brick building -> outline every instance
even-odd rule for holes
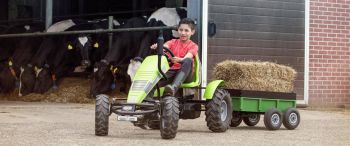
[[[309,31],[309,106],[315,106],[340,107],[347,106],[350,102],[350,0],[310,0],[310,9],[309,14],[310,18]]]

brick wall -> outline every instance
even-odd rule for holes
[[[350,0],[310,0],[310,48],[309,77],[309,106],[335,107],[341,107],[350,104]]]

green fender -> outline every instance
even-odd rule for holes
[[[223,80],[213,80],[215,81],[211,81],[207,86],[205,90],[204,97],[204,98],[208,100],[208,99],[212,99],[213,95],[214,95],[215,91],[216,90],[218,86],[222,85],[224,82]]]

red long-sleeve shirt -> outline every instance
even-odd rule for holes
[[[194,63],[194,59],[198,52],[198,45],[192,41],[190,40],[184,43],[179,39],[173,39],[166,42],[166,43],[171,51],[173,52],[176,57],[184,58],[186,54],[190,52],[193,56],[193,61]],[[170,68],[173,69],[179,69],[181,68],[181,64],[180,63],[176,63]]]

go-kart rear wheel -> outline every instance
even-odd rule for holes
[[[243,118],[244,123],[249,126],[255,126],[257,123],[258,125],[258,123],[260,119],[260,115],[255,113],[252,113],[248,114],[248,116],[244,117]]]
[[[100,136],[104,136],[108,135],[109,117],[109,98],[107,95],[101,94],[96,96],[96,100],[95,115],[95,135]]]
[[[231,112],[232,110],[231,102],[231,98],[229,94],[226,90],[218,89],[214,92],[214,96],[206,105],[206,110],[205,114],[206,116],[207,126],[211,131],[216,132],[224,132],[228,129],[231,122],[232,116]]]
[[[162,98],[161,111],[160,129],[161,137],[164,139],[172,139],[176,137],[177,132],[179,117],[179,106],[178,99],[175,97],[169,96]]]

